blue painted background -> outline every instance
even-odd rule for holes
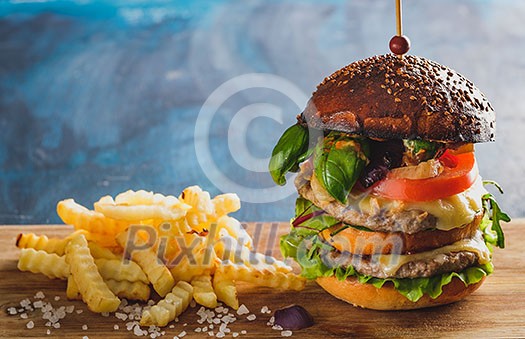
[[[102,195],[139,188],[175,194],[188,185],[197,184],[215,194],[220,194],[219,185],[209,180],[197,160],[194,136],[195,123],[205,99],[224,82],[246,73],[263,73],[276,75],[288,81],[307,97],[324,76],[355,60],[388,52],[387,44],[394,31],[394,0],[301,1],[95,1],[0,2],[0,224],[58,223],[54,204],[69,196],[88,206]],[[497,143],[477,146],[478,158],[483,176],[500,181],[508,191],[501,201],[513,216],[525,216],[525,186],[524,123],[525,65],[523,61],[525,2],[512,0],[405,0],[405,32],[413,42],[412,53],[425,56],[455,68],[475,82],[491,100],[498,116]],[[237,163],[228,146],[228,133],[239,133],[254,158],[267,158],[276,140],[301,110],[287,95],[271,89],[253,88],[240,91],[221,104],[207,132],[212,160],[224,175],[243,187],[257,189],[273,186],[268,174],[249,171]],[[243,220],[288,220],[292,214],[294,195],[286,199],[263,204],[245,203],[236,216]],[[282,111],[282,122],[262,117],[255,119],[241,132],[229,123],[244,106],[264,103]]]

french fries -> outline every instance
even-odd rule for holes
[[[180,281],[172,290],[171,292],[167,294],[165,298],[148,310],[143,311],[140,324],[144,326],[149,326],[153,325],[160,326],[166,326],[167,324],[185,311],[191,302],[193,293],[193,287],[186,282]]]
[[[160,260],[151,247],[141,250],[132,250],[128,247],[127,249],[129,232],[127,230],[116,237],[118,243],[124,249],[127,258],[128,254],[142,269],[158,294],[163,297],[172,289],[175,284],[174,278],[168,268]],[[138,247],[144,245],[145,241],[139,237],[135,239],[130,239],[131,243]]]
[[[18,269],[22,271],[29,271],[33,273],[41,273],[52,279],[56,278],[64,280],[69,276],[69,266],[66,262],[65,257],[52,253],[48,253],[42,250],[37,250],[30,248],[22,249],[20,255],[18,263]]]
[[[16,246],[22,249],[25,248],[31,248],[36,250],[40,250],[44,251],[48,253],[54,253],[61,256],[65,253],[65,248],[69,240],[67,238],[63,239],[55,238],[49,238],[45,235],[39,236],[33,233],[20,233],[17,237]]]
[[[150,289],[148,285],[143,283],[139,281],[135,282],[125,281],[117,281],[112,279],[104,280],[104,281],[111,291],[117,296],[121,298],[125,298],[131,300],[136,300],[147,301],[150,296]],[[66,291],[66,295],[69,300],[82,300],[82,297],[78,288],[71,274],[68,278]]]
[[[207,275],[200,275],[192,279],[191,284],[193,287],[193,298],[195,302],[203,306],[210,308],[214,308],[218,306],[217,300],[217,296],[214,291],[211,280],[211,276]]]
[[[234,281],[228,277],[224,275],[221,270],[217,270],[213,277],[213,288],[217,297],[217,299],[223,302],[228,306],[236,310],[239,308],[239,302],[237,292]]]
[[[132,261],[126,262],[122,260],[108,259],[102,258],[98,258],[94,260],[98,270],[101,276],[106,280],[124,281],[135,282],[141,282],[145,284],[149,284],[149,281],[146,275],[138,264]]]
[[[85,207],[76,203],[72,198],[60,201],[57,205],[57,213],[64,223],[73,225],[77,229],[82,229],[95,234],[105,234],[114,235],[126,229],[130,224],[129,222],[112,219],[107,217],[103,214],[95,211],[90,211]]]
[[[215,273],[220,272],[218,273],[235,281],[243,281],[255,284],[255,285],[286,290],[296,290],[298,291],[304,289],[306,281],[305,278],[296,275],[292,273],[275,272],[264,268],[250,267],[243,265],[230,264],[226,263],[218,267]]]
[[[20,270],[43,274],[51,278],[67,280],[66,296],[71,300],[82,299],[93,312],[110,312],[117,309],[121,298],[145,301],[149,299],[152,287],[163,299],[150,308],[144,308],[140,324],[144,326],[165,326],[186,309],[192,300],[208,308],[215,308],[219,301],[234,309],[239,309],[239,303],[236,281],[243,281],[260,286],[283,289],[298,290],[304,288],[305,280],[292,273],[292,268],[284,262],[254,251],[254,241],[239,221],[227,215],[240,209],[240,200],[236,194],[223,194],[212,197],[196,185],[183,190],[179,198],[141,190],[123,192],[115,197],[105,196],[94,203],[94,210],[90,210],[71,199],[60,201],[57,205],[57,212],[65,223],[73,225],[75,231],[63,239],[27,234],[19,234],[16,244],[21,250],[18,266]]]
[[[66,248],[66,261],[70,266],[70,272],[84,301],[90,310],[97,313],[106,312],[112,312],[118,309],[120,301],[104,282],[90,253],[87,241],[83,234],[78,234],[72,237]]]

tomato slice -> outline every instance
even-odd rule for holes
[[[379,182],[372,189],[372,193],[392,200],[413,201],[430,201],[445,198],[462,192],[471,187],[477,178],[478,171],[475,159],[474,152],[470,152],[453,155],[447,151],[443,156],[442,163],[445,169],[437,177],[422,179],[415,179],[397,178],[389,173],[385,179]]]

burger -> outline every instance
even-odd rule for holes
[[[297,123],[286,130],[274,148],[269,166],[270,173],[277,184],[285,185],[287,172],[298,172],[295,180],[298,196],[289,233],[281,238],[280,244],[283,255],[294,259],[300,265],[304,277],[314,280],[332,295],[356,306],[380,310],[394,310],[424,308],[455,302],[474,292],[493,271],[492,252],[494,247],[504,248],[504,236],[500,222],[511,220],[499,207],[493,195],[484,186],[492,183],[501,191],[495,182],[482,180],[477,167],[474,149],[474,143],[495,141],[495,113],[490,103],[474,84],[450,68],[421,57],[388,54],[357,61],[328,76],[316,89],[303,112],[297,116]]]

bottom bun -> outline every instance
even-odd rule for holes
[[[460,279],[454,277],[451,282],[443,287],[443,293],[434,300],[425,294],[416,303],[409,300],[395,289],[392,283],[388,282],[380,288],[376,288],[371,284],[363,284],[358,282],[356,278],[351,278],[341,281],[334,276],[331,277],[320,277],[316,280],[319,285],[328,292],[337,298],[359,307],[377,310],[405,310],[432,307],[448,304],[461,300],[479,288],[483,282],[485,278],[477,283],[466,286]]]

